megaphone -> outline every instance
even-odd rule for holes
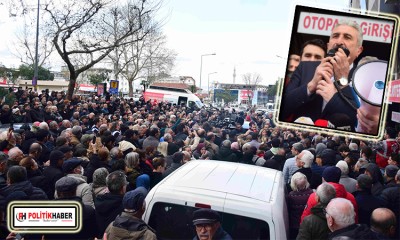
[[[380,114],[383,98],[385,87],[385,82],[387,70],[387,61],[379,60],[373,60],[362,64],[357,67],[353,73],[352,82],[353,88],[360,99],[360,108],[364,109],[373,115]],[[363,131],[357,127],[356,129],[357,133]]]

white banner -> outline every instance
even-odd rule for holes
[[[392,38],[393,26],[393,22],[384,20],[375,19],[373,20],[361,18],[347,17],[334,15],[322,14],[306,12],[301,12],[300,15],[297,31],[300,33],[312,34],[317,35],[330,36],[331,32],[333,28],[339,21],[343,19],[350,20],[357,22],[360,26],[362,30],[363,34],[363,39],[369,41],[379,42],[386,43],[391,43]]]
[[[393,111],[392,114],[391,119],[392,121],[400,123],[400,113],[398,112]]]

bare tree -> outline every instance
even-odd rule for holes
[[[247,73],[242,75],[242,79],[245,84],[245,85],[249,86],[247,89],[248,105],[251,105],[251,101],[253,97],[258,85],[262,82],[262,78],[259,73]]]
[[[34,19],[30,19],[30,15],[26,14],[23,15],[24,19],[24,24],[21,32],[16,33],[15,39],[12,51],[14,56],[18,57],[22,63],[29,66],[33,66],[35,62],[35,38],[36,30],[35,23]],[[40,28],[41,35],[39,39],[38,47],[41,51],[38,51],[38,66],[42,67],[48,65],[47,62],[50,56],[54,51],[54,45],[49,36],[46,32],[46,28],[44,27]]]
[[[70,74],[70,80],[68,88],[67,98],[71,100],[77,78],[82,73],[101,61],[112,52],[115,48],[140,41],[152,30],[152,25],[149,19],[153,19],[153,15],[157,9],[158,3],[154,3],[144,0],[133,0],[124,5],[117,2],[118,7],[110,6],[113,1],[101,0],[84,0],[56,1],[52,0],[44,6],[44,10],[50,17],[48,24],[50,34],[56,50],[66,64]],[[122,28],[114,29],[116,20]],[[129,13],[129,18],[126,17],[125,13]]]
[[[161,23],[154,23],[151,30],[141,41],[137,41],[130,44],[124,45],[115,49],[109,56],[113,64],[115,74],[117,78],[120,75],[128,81],[129,89],[129,96],[133,96],[133,81],[142,78],[147,78],[147,84],[151,84],[158,76],[168,74],[172,68],[176,57],[176,53],[166,47],[166,36],[160,31]],[[133,38],[138,38],[139,35],[144,35],[139,30]],[[115,29],[119,29],[118,24],[115,24]]]

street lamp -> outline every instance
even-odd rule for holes
[[[35,50],[35,54],[34,71],[34,76],[32,82],[33,88],[34,86],[34,91],[37,91],[37,87],[38,73],[38,50],[39,26],[39,16],[40,0],[38,0],[37,13],[36,31],[36,37]]]
[[[208,94],[210,98],[210,87],[209,89],[210,81],[210,75],[218,73],[216,72],[211,72],[213,73],[209,73],[208,76]]]
[[[201,55],[201,59],[200,72],[200,83],[199,87],[201,88],[201,84],[202,74],[202,62],[203,56],[207,56],[216,55],[216,53],[212,53],[210,54],[205,54]]]

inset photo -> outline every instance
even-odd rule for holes
[[[397,43],[399,18],[388,14],[376,14],[372,13],[364,14],[353,12],[350,8],[347,12],[296,5],[288,54],[288,61],[284,81],[280,86],[278,93],[279,104],[276,118],[278,125],[282,127],[313,131],[318,131],[367,139],[381,139],[384,135],[388,92]]]

